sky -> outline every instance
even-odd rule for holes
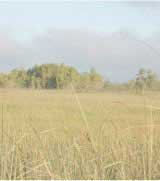
[[[105,78],[115,82],[123,82],[134,78],[139,68],[143,67],[153,69],[160,77],[160,2],[156,1],[148,1],[144,2],[136,1],[125,1],[118,2],[112,1],[108,2],[88,1],[59,1],[46,2],[44,1],[28,1],[23,2],[13,1],[0,2],[0,71],[4,72],[21,67],[26,68],[31,67],[36,64],[51,63],[64,63],[75,67],[82,72],[88,71],[91,67],[95,67]]]

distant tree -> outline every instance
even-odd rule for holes
[[[103,87],[104,85],[103,77],[98,73],[96,72],[95,68],[91,68],[89,73],[90,79],[90,84],[93,89],[98,89]]]
[[[7,85],[7,75],[6,75],[2,73],[0,73],[0,88],[6,87]]]
[[[89,73],[91,82],[95,82],[102,81],[102,76],[96,72],[95,68],[91,68]]]
[[[36,89],[37,87],[36,81],[36,77],[34,76],[32,76],[31,79],[31,83],[30,84],[31,88]]]
[[[78,89],[83,90],[99,89],[104,87],[104,83],[103,78],[99,73],[98,74],[94,68],[91,68],[89,72],[85,72],[80,75]]]
[[[157,81],[156,74],[151,70],[140,69],[136,77],[135,84],[136,92],[143,93],[145,88],[148,89],[152,89],[154,85],[155,82]]]
[[[140,69],[136,77],[135,83],[136,93],[142,93],[143,94],[144,93],[144,89],[146,84],[146,73],[145,69]]]
[[[8,74],[9,86],[16,87],[18,87],[25,88],[29,86],[29,78],[26,71],[23,69],[15,69]]]
[[[81,74],[79,83],[78,88],[79,89],[81,90],[88,89],[90,85],[90,77],[89,73],[86,72]]]
[[[69,75],[69,71],[67,67],[63,64],[62,64],[58,67],[57,76],[56,74],[57,79],[56,77],[57,84],[57,88],[63,88],[67,87],[67,86],[71,80],[70,79]]]
[[[42,82],[41,78],[37,78],[35,81],[35,86],[37,89],[41,89],[42,87]]]
[[[153,88],[154,83],[156,82],[157,78],[156,74],[151,70],[147,70],[146,75],[146,84],[149,89]]]

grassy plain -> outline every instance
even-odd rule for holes
[[[24,90],[0,89],[0,133],[0,175],[1,179],[160,179],[160,93],[154,92],[147,93],[143,96],[125,92],[78,93],[71,91],[37,90]]]

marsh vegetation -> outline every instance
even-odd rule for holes
[[[77,93],[73,89],[67,90],[38,90],[0,89],[1,116],[0,165],[0,173],[1,179],[96,179],[160,179],[160,140],[159,136],[160,104],[160,94],[157,92],[148,92],[143,95],[138,95],[126,92],[115,92]]]

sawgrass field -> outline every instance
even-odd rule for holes
[[[160,179],[160,93],[156,92],[148,92],[143,95],[138,95],[128,92],[101,92],[77,93],[73,90],[35,90],[1,89],[0,92],[0,175],[1,179]]]

